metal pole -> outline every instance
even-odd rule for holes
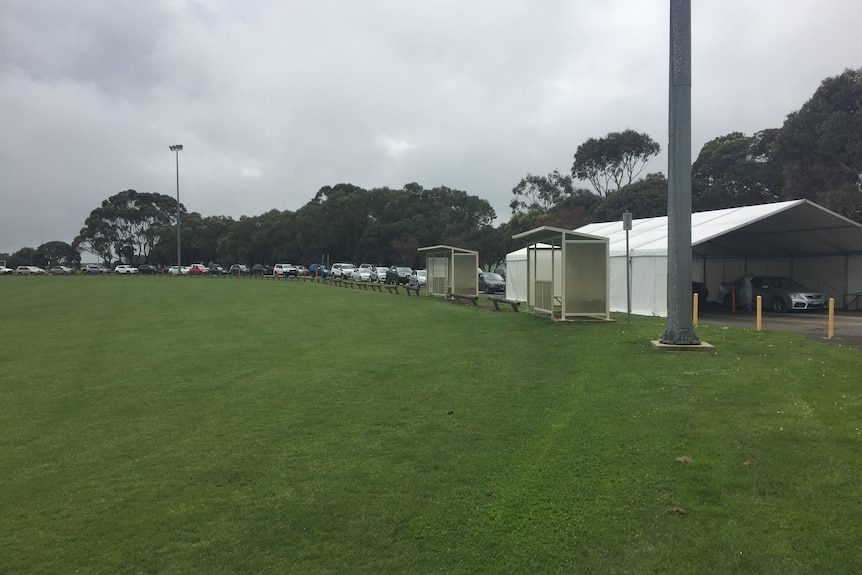
[[[694,333],[692,322],[691,229],[691,0],[670,0],[670,52],[669,56],[670,76],[669,106],[668,233],[668,287],[667,292],[668,324],[667,329],[661,339],[661,344],[696,345],[701,342]]]
[[[174,151],[176,156],[176,184],[177,204],[176,208],[177,228],[177,264],[178,270],[177,275],[181,277],[181,233],[180,210],[179,178],[178,157],[178,153],[183,150],[183,145],[171,145],[170,150]]]
[[[623,213],[623,226],[626,232],[626,263],[627,285],[627,322],[631,324],[631,264],[629,238],[629,233],[632,228],[632,213],[627,211]]]

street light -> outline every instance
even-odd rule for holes
[[[177,275],[181,277],[181,237],[180,214],[179,182],[178,153],[183,150],[183,145],[169,145],[170,150],[175,152],[176,156],[176,179],[177,201],[176,213],[177,223],[177,262],[178,270]]]

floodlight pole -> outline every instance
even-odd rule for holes
[[[175,152],[176,158],[176,186],[177,204],[176,208],[177,228],[177,265],[178,269],[177,274],[178,277],[182,275],[181,270],[181,235],[180,212],[179,180],[178,153],[183,150],[183,145],[171,145],[170,150]]]
[[[670,52],[669,56],[670,74],[669,109],[668,248],[667,292],[668,326],[660,341],[664,344],[683,345],[699,345],[700,341],[693,331],[693,318],[691,260],[691,0],[670,0]]]

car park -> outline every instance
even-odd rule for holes
[[[138,274],[139,272],[138,268],[130,265],[124,264],[118,264],[114,269],[114,273],[121,275]]]
[[[423,269],[419,270],[414,270],[411,275],[408,282],[410,286],[419,287],[425,287],[427,280],[427,271]]]
[[[406,285],[409,283],[409,279],[412,274],[412,268],[405,266],[390,266],[386,275],[385,283],[390,284],[402,284]]]
[[[109,274],[111,270],[109,270],[103,266],[95,264],[87,264],[81,268],[82,274],[87,275],[98,275]]]
[[[827,306],[826,299],[821,291],[808,288],[788,277],[776,276],[756,276],[751,276],[753,302],[760,295],[764,309],[779,313],[794,310],[814,310],[823,309]],[[727,307],[732,307],[735,293],[737,308],[742,309],[745,305],[738,299],[744,278],[740,277],[730,282],[721,282],[719,291],[718,300]]]
[[[487,294],[500,293],[505,293],[505,281],[501,275],[494,272],[483,272],[478,274],[478,290]]]
[[[279,277],[296,276],[298,275],[298,269],[295,265],[288,263],[278,263],[273,266],[273,274]]]
[[[59,265],[57,266],[53,266],[47,271],[52,275],[75,275],[75,270],[70,267]]]

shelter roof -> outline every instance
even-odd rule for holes
[[[513,236],[513,240],[520,240],[529,245],[541,243],[553,246],[561,246],[565,241],[578,240],[598,240],[603,241],[607,240],[607,236],[597,235],[593,235],[576,230],[574,231],[548,226],[543,226],[520,233]]]
[[[461,248],[445,245],[436,245],[434,246],[421,247],[416,250],[422,252],[446,252],[454,254],[478,254],[478,251]]]
[[[797,255],[837,255],[862,253],[862,225],[805,199],[692,213],[692,253],[699,257],[771,257]],[[631,257],[667,255],[667,216],[633,220],[629,238]],[[574,231],[610,238],[610,256],[625,255],[626,236],[622,221],[589,224]]]

